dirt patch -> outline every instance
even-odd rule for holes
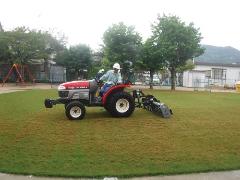
[[[5,83],[2,87],[2,83],[0,86],[0,94],[5,93],[9,93],[18,91],[22,91],[36,89],[57,89],[58,84],[50,84],[42,83],[26,84],[28,83],[23,84],[9,83]]]

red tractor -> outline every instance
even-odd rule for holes
[[[125,91],[125,88],[130,87],[129,83],[115,85],[110,88],[103,96],[98,96],[96,95],[99,90],[101,86],[96,78],[92,80],[84,81],[77,81],[67,82],[59,85],[58,90],[59,98],[55,100],[45,99],[45,108],[51,108],[57,104],[65,104],[65,112],[67,117],[72,120],[79,120],[84,118],[86,110],[85,106],[93,107],[94,106],[101,106],[105,108],[112,116],[117,117],[127,117],[131,115],[134,111],[136,107],[145,109],[156,113],[161,115],[162,117],[167,118],[171,117],[172,111],[163,103],[162,103],[153,96],[151,95],[146,95],[140,90],[134,90],[130,92]]]

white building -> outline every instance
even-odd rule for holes
[[[217,86],[234,87],[236,82],[240,80],[240,64],[232,63],[234,64],[222,64],[199,62],[195,62],[195,67],[194,69],[189,71],[185,71],[183,75],[183,86],[186,87],[207,87],[212,85]]]

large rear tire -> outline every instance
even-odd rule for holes
[[[80,120],[84,118],[86,110],[84,105],[81,102],[77,101],[74,101],[70,102],[70,103],[66,105],[65,112],[65,113],[68,118],[68,119],[73,120]]]
[[[135,104],[134,99],[129,93],[122,91],[124,92],[119,92],[112,95],[112,96],[107,103],[106,108],[111,115],[115,117],[128,117],[132,114],[135,109]]]

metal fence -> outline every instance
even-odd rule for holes
[[[66,82],[66,68],[56,65],[52,65],[45,69],[40,67],[42,66],[40,65],[29,65],[29,67],[31,74],[35,80],[35,82],[54,83]],[[2,82],[9,72],[10,68],[11,70],[11,65],[5,64],[7,65],[1,65],[0,68],[0,82]],[[15,69],[10,75],[7,81],[8,82],[16,82],[18,78],[16,74]],[[23,72],[21,72],[21,74],[26,82],[31,81],[33,80],[29,77],[29,73],[25,71]]]
[[[47,81],[45,82],[55,83],[62,82],[66,82],[66,69],[60,66],[51,66],[49,70],[49,73],[43,72],[35,72],[35,77],[36,81],[40,82]]]
[[[238,80],[236,79],[218,79],[206,78],[204,79],[193,79],[193,81],[192,85],[195,90],[202,89],[208,90],[215,89],[235,89],[235,85]]]
[[[220,79],[206,78],[208,77],[201,79],[196,78],[194,79],[190,79],[191,82],[188,82],[187,85],[185,85],[183,84],[184,78],[181,74],[177,74],[176,79],[176,87],[183,87],[190,88],[194,88],[194,90],[201,90],[222,89],[226,90],[227,89],[234,89],[236,88],[235,85],[237,81],[240,81],[237,79]],[[171,77],[169,76],[166,77],[162,76],[155,76],[155,77],[153,80],[153,85],[156,86],[171,86]],[[135,84],[140,85],[148,85],[150,84],[150,80],[149,76],[141,76],[143,75],[139,76],[141,77],[137,76]]]
[[[166,74],[162,75],[163,74],[154,74],[153,78],[153,82],[152,82],[154,86],[171,86],[171,79],[170,75]],[[149,85],[150,83],[150,78],[149,74],[145,75],[147,74],[140,73],[136,73],[135,76],[135,84],[144,85]],[[176,86],[181,86],[179,87],[183,86],[183,81],[182,77],[183,78],[182,74],[177,74],[176,79]]]

